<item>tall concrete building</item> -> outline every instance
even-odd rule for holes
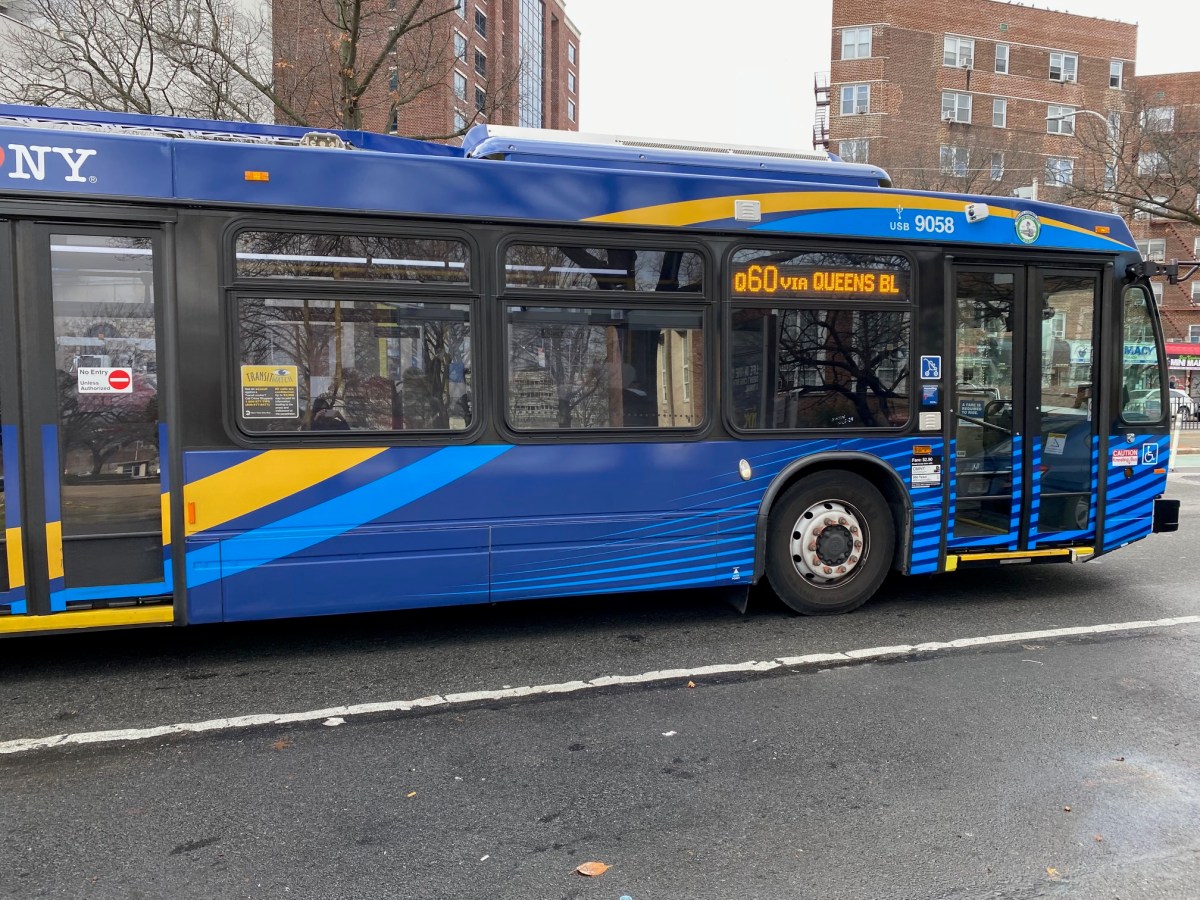
[[[1132,122],[1153,120],[1155,130],[1200,128],[1195,120],[1200,98],[1200,73],[1135,77],[1137,25],[989,0],[833,0],[830,73],[817,73],[815,87],[818,105],[813,142],[849,160],[870,162],[886,169],[898,187],[1034,197],[1055,202],[1080,202],[1072,186],[1114,178],[1121,167],[1145,165],[1145,158],[1108,159],[1109,139]],[[1128,218],[1146,254],[1158,258],[1191,258],[1199,248],[1200,230],[1155,216],[1153,207]],[[1162,286],[1163,319],[1169,341],[1200,340],[1200,296],[1190,285]]]
[[[564,0],[428,0],[420,15],[451,5],[454,9],[400,38],[386,76],[377,78],[362,100],[364,129],[432,139],[454,134],[473,124],[481,123],[578,130],[580,34],[566,14]],[[271,0],[277,59],[294,58],[293,77],[333,83],[339,61],[329,52],[328,29],[320,27],[319,0]],[[381,47],[388,28],[412,5],[408,0],[373,0],[368,7],[371,25],[363,29],[359,60],[369,59]],[[306,110],[314,122],[313,109],[328,109],[328,99],[315,90]]]

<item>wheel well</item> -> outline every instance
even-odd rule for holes
[[[891,512],[896,536],[896,541],[891,569],[905,572],[910,554],[911,531],[909,525],[911,518],[911,502],[906,488],[896,472],[878,459],[868,454],[854,453],[836,453],[809,460],[800,460],[780,473],[765,492],[758,514],[756,528],[754,582],[758,581],[765,574],[767,525],[771,511],[782,495],[793,485],[818,472],[844,472],[857,475],[868,481],[881,493]]]

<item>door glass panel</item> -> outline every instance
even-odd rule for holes
[[[1093,322],[1098,283],[1093,276],[1047,275],[1043,278],[1042,303],[1040,403],[1041,419],[1040,502],[1038,532],[1086,531],[1089,527],[1093,500],[1092,452],[1093,417],[1092,388]]]
[[[64,572],[67,586],[143,583],[163,578],[158,431],[158,409],[153,252],[149,237],[56,234],[50,237],[55,350],[57,372],[59,457]]]
[[[1124,422],[1135,424],[1162,422],[1167,407],[1163,404],[1163,387],[1158,376],[1159,362],[1150,311],[1151,299],[1147,290],[1140,284],[1125,288],[1123,296],[1123,347],[1121,417]]]
[[[956,277],[956,382],[954,395],[956,492],[953,536],[984,544],[1007,539],[1012,530],[1014,442],[1013,437],[1013,330],[1016,284],[1013,272],[957,272]]]

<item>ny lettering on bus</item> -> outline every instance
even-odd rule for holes
[[[8,173],[8,178],[41,181],[46,180],[47,154],[54,154],[49,157],[53,162],[55,154],[61,158],[70,172],[62,176],[64,181],[85,183],[89,180],[80,173],[84,163],[98,152],[93,149],[85,149],[17,144],[6,145],[11,152],[13,170]],[[0,148],[0,166],[5,165],[7,154]]]
[[[883,272],[879,271],[831,270],[787,266],[751,264],[733,269],[732,288],[734,294],[754,296],[764,295],[787,298],[826,297],[832,294],[851,295],[863,297],[897,298],[905,293],[906,274],[898,271]]]

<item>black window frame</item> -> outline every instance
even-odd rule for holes
[[[490,397],[494,412],[490,420],[498,435],[512,444],[539,444],[548,441],[576,443],[698,442],[711,435],[719,422],[715,411],[717,382],[719,305],[718,295],[712,287],[715,270],[713,250],[699,235],[664,236],[615,231],[565,231],[559,232],[511,230],[498,239],[492,255],[495,275],[494,317],[495,333],[490,345],[496,364],[493,371],[497,381]],[[665,308],[700,313],[705,369],[697,383],[703,385],[703,404],[698,407],[699,421],[692,427],[637,427],[517,429],[508,420],[508,395],[509,378],[508,311],[512,305],[567,308],[652,310]],[[515,287],[506,287],[505,266],[509,247],[522,244],[694,252],[700,257],[706,289],[696,293],[641,292]]]
[[[476,236],[467,231],[441,224],[401,223],[375,219],[255,216],[232,219],[224,227],[222,238],[220,326],[224,350],[222,370],[222,421],[227,436],[237,445],[256,448],[334,445],[464,445],[477,441],[493,419],[486,387],[473,375],[482,371],[489,328],[482,295],[484,258]],[[273,296],[366,302],[416,302],[467,306],[471,334],[470,367],[473,374],[471,422],[462,430],[439,429],[252,432],[243,429],[239,394],[241,357],[239,305],[242,300]],[[467,280],[460,284],[408,284],[401,282],[263,277],[238,277],[236,253],[239,235],[255,231],[457,241],[467,249]]]
[[[920,340],[921,318],[919,263],[915,253],[909,248],[882,244],[869,245],[816,243],[803,240],[774,240],[767,237],[761,240],[742,238],[727,246],[721,258],[719,293],[722,308],[720,360],[721,423],[732,436],[744,439],[775,439],[796,437],[890,437],[912,433],[917,429],[919,418],[919,374],[914,364],[916,348]],[[840,253],[867,256],[895,256],[907,259],[909,283],[907,300],[846,300],[842,308],[862,312],[906,312],[909,317],[910,338],[907,346],[909,415],[906,424],[888,427],[870,427],[858,426],[831,428],[746,428],[734,423],[733,394],[733,313],[740,308],[761,308],[765,305],[804,310],[825,310],[830,308],[827,300],[807,299],[735,298],[730,284],[735,254],[746,250],[790,252],[796,255],[815,253]]]

